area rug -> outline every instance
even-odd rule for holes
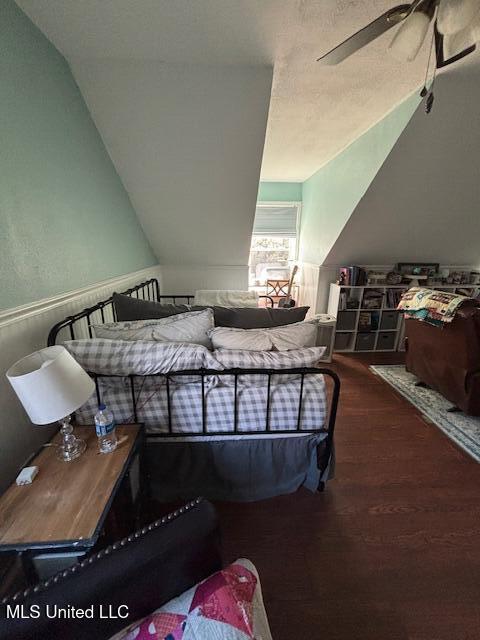
[[[393,387],[423,413],[425,417],[439,428],[453,441],[478,462],[480,462],[480,417],[472,417],[459,412],[450,413],[446,410],[452,407],[452,403],[435,391],[427,388],[414,386],[418,379],[412,374],[407,372],[404,365],[371,365],[370,369]]]

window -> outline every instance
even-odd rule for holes
[[[267,279],[289,279],[291,263],[297,259],[297,235],[299,220],[299,213],[300,205],[296,203],[258,203],[256,209],[255,218],[250,250],[249,267],[249,287],[265,287]]]

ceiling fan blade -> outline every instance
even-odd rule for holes
[[[339,63],[381,35],[400,22],[405,19],[411,9],[411,4],[402,4],[389,10],[365,27],[360,30],[333,49],[324,55],[319,57],[317,61],[327,65],[334,65]]]
[[[465,57],[476,50],[476,44],[474,41],[475,37],[473,31],[470,35],[469,31],[464,34],[461,33],[450,36],[442,34],[438,29],[437,21],[435,23],[435,43],[437,63],[437,68],[439,69],[449,65]]]

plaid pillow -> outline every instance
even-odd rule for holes
[[[214,328],[214,318],[212,309],[204,309],[206,310],[177,314],[169,317],[151,320],[145,320],[105,323],[91,326],[96,338],[103,338],[113,340],[175,342],[198,344],[211,348],[211,342],[207,332]]]
[[[315,367],[325,352],[326,347],[308,347],[286,351],[255,351],[220,349],[213,352],[215,358],[223,368],[228,369],[232,368],[249,369],[273,369],[278,370],[294,368],[304,368]],[[239,384],[246,386],[264,386],[268,384],[268,375],[244,375],[239,378]],[[279,375],[275,374],[271,379],[271,384],[282,384],[298,377],[294,374]],[[220,378],[224,384],[233,384],[233,379],[227,380],[227,375]]]
[[[202,368],[219,369],[224,369],[206,347],[201,345],[180,343],[166,343],[140,340],[136,341],[112,340],[97,338],[94,339],[78,340],[64,342],[64,346],[84,369],[93,373],[108,375],[144,375]]]

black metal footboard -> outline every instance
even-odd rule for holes
[[[263,435],[286,435],[294,433],[310,434],[326,432],[327,436],[322,445],[321,455],[319,457],[319,468],[322,472],[327,468],[332,452],[337,411],[341,384],[338,375],[329,368],[306,368],[274,369],[228,369],[224,370],[200,369],[178,371],[162,374],[154,374],[145,376],[103,375],[89,372],[95,382],[98,405],[102,402],[101,390],[99,380],[107,378],[128,378],[130,382],[131,403],[132,409],[131,420],[138,422],[138,410],[142,385],[137,393],[135,384],[137,379],[164,378],[167,397],[167,429],[166,433],[149,434],[149,438],[214,436]],[[171,380],[182,377],[198,377],[201,390],[202,413],[199,429],[193,432],[176,432],[173,427],[171,405]],[[294,429],[272,429],[270,415],[272,377],[290,375],[299,377],[300,385],[296,425]],[[211,376],[224,377],[233,377],[233,429],[227,430],[207,429],[206,379]],[[267,376],[267,383],[265,415],[265,424],[261,427],[253,429],[239,428],[239,378],[246,376]],[[305,376],[325,375],[333,382],[328,405],[328,417],[325,424],[320,425],[316,428],[302,428],[302,407]]]

